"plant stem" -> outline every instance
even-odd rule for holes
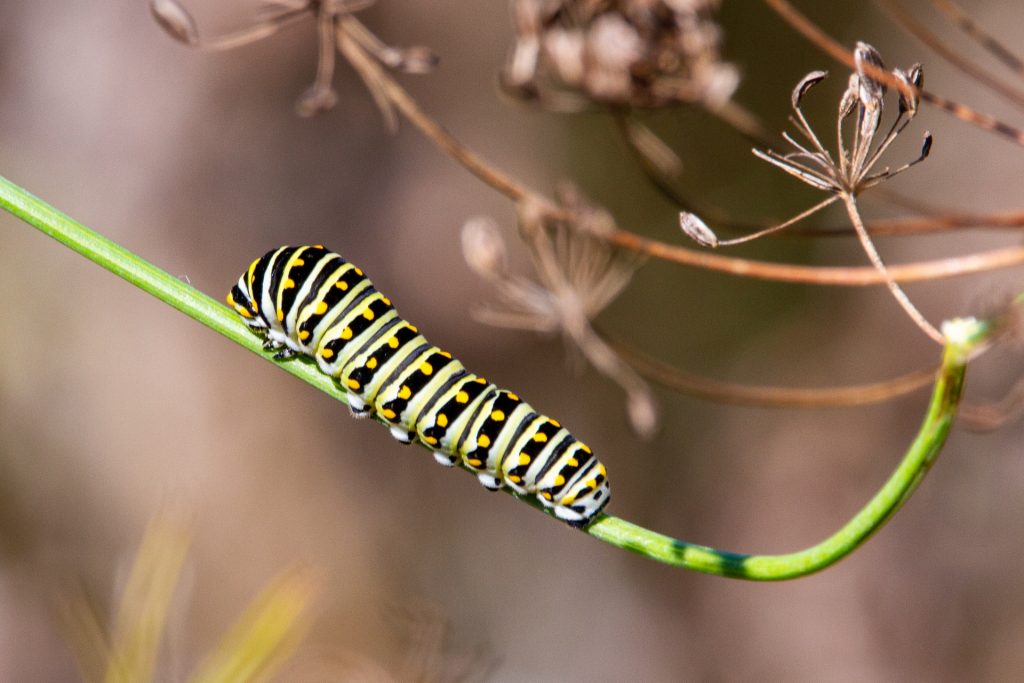
[[[6,179],[0,176],[0,207],[97,264],[243,347],[267,359],[272,358],[273,352],[264,351],[261,343],[229,309],[176,277],[153,265],[114,242],[100,235]],[[277,364],[283,369],[347,405],[347,392],[338,388],[332,379],[322,374],[315,364],[301,361]]]
[[[722,551],[672,538],[609,515],[601,515],[584,532],[604,542],[642,554],[650,559],[691,570],[749,580],[785,580],[818,571],[842,559],[880,528],[912,494],[943,446],[959,404],[967,360],[988,336],[991,326],[970,319],[948,323],[944,353],[925,420],[901,463],[883,487],[857,515],[828,539],[805,550],[783,555],[747,555]],[[75,251],[254,353],[271,360],[272,353],[263,351],[261,344],[228,308],[64,214],[0,176],[0,206]],[[310,364],[292,361],[275,364],[344,403],[344,393],[337,388],[333,379],[323,374]],[[516,497],[536,507],[540,505],[533,497]]]
[[[966,364],[973,350],[988,332],[988,325],[962,319],[955,324],[968,328],[967,333],[947,343],[927,413],[917,435],[903,459],[885,484],[861,510],[837,532],[823,541],[804,550],[782,555],[744,555],[693,544],[649,531],[620,519],[607,516],[598,519],[586,531],[594,537],[664,563],[706,573],[749,580],[772,581],[791,579],[819,571],[835,563],[853,551],[886,523],[911,496],[938,455],[952,424],[961,395]]]
[[[843,201],[861,244],[872,263],[885,280],[887,286],[895,299],[919,328],[940,345],[944,343],[943,335],[927,320],[910,300],[904,291],[896,282],[881,258],[865,228],[859,213],[854,195],[849,192],[842,192]]]

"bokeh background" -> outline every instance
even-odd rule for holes
[[[926,483],[893,522],[852,557],[819,575],[784,584],[748,584],[666,568],[574,532],[504,495],[490,495],[464,474],[437,467],[425,451],[401,447],[370,422],[353,422],[343,407],[4,214],[0,225],[0,680],[77,680],[78,674],[53,610],[70,585],[78,582],[110,610],[148,519],[167,503],[191,510],[195,541],[178,597],[161,680],[176,680],[211,648],[260,587],[296,561],[316,564],[325,577],[310,635],[281,680],[451,680],[461,675],[495,681],[1019,679],[1024,673],[1024,595],[1020,560],[1024,535],[1024,423],[981,435],[957,429]],[[924,411],[926,391],[870,408],[795,411],[727,407],[659,391],[663,427],[650,443],[630,433],[619,390],[592,371],[574,372],[558,340],[482,326],[469,313],[490,295],[462,261],[458,235],[468,217],[491,215],[515,243],[513,208],[405,126],[390,136],[365,89],[346,65],[339,68],[337,109],[310,121],[294,115],[294,102],[312,79],[317,48],[310,21],[242,50],[214,55],[185,50],[156,28],[144,1],[23,2],[0,1],[0,173],[218,299],[253,257],[280,243],[323,242],[363,266],[405,315],[469,366],[522,394],[591,443],[612,471],[615,514],[690,541],[743,552],[786,552],[813,544],[835,530],[871,496],[901,456]],[[813,288],[755,282],[651,262],[602,317],[602,324],[683,368],[734,381],[812,386],[875,381],[935,363],[937,349],[907,321],[884,289]],[[675,211],[642,179],[604,116],[558,116],[525,109],[498,96],[495,79],[513,41],[506,1],[382,1],[360,16],[387,43],[431,45],[443,60],[435,74],[402,78],[424,107],[464,140],[532,186],[547,191],[566,177],[637,232],[679,242]],[[750,155],[748,142],[706,113],[684,110],[650,117],[684,159],[686,192],[747,219],[786,218],[817,197]],[[928,108],[889,159],[911,158],[925,127],[936,135],[932,158],[889,187],[935,205],[982,212],[1018,206],[1024,156],[1019,148]],[[736,98],[782,129],[793,83],[811,69],[830,68],[835,76],[809,98],[808,108],[828,130],[847,75],[757,2],[726,2],[721,14],[726,54],[744,73]],[[941,62],[868,2],[804,3],[817,21],[847,44],[859,39],[874,43],[891,66],[923,61],[931,88],[1018,123],[1020,114]],[[1024,282],[1020,269],[907,288],[931,320],[985,310]],[[978,232],[879,241],[892,263],[962,253],[1013,243],[1013,235]],[[866,263],[854,239],[760,242],[736,253],[821,264]],[[977,402],[999,398],[1022,372],[1020,352],[999,349],[971,368],[968,396]],[[188,3],[206,34],[244,26],[258,7],[253,1]],[[971,3],[971,14],[1011,45],[1022,43],[1021,8],[1005,0]],[[909,3],[955,47],[978,56],[977,50],[917,2]],[[866,199],[868,215],[890,215],[892,209]],[[526,272],[526,252],[516,245],[512,260]]]

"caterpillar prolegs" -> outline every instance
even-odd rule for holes
[[[520,494],[534,496],[557,517],[578,528],[586,525],[607,505],[610,491],[605,468],[586,445],[574,438],[559,422],[538,413],[514,393],[499,388],[467,370],[447,352],[429,343],[414,326],[400,318],[389,299],[376,290],[363,271],[323,246],[282,246],[253,261],[226,297],[229,304],[280,359],[299,354],[314,358],[320,369],[347,390],[350,409],[358,417],[373,415],[389,425],[395,438],[406,444],[417,441],[433,451],[436,460],[447,467],[459,464],[476,473],[481,483],[491,490],[507,487]]]

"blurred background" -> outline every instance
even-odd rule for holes
[[[111,611],[148,520],[166,503],[191,511],[193,547],[174,606],[160,680],[181,680],[271,578],[296,562],[317,565],[324,575],[311,630],[281,680],[492,680],[496,681],[826,679],[1011,680],[1024,676],[1024,606],[1020,561],[1024,531],[1024,422],[983,435],[956,428],[939,462],[907,507],[859,552],[819,575],[783,584],[756,585],[667,568],[576,533],[504,495],[488,494],[467,475],[438,467],[424,450],[399,446],[378,425],[351,420],[343,407],[4,214],[0,216],[0,290],[5,296],[0,338],[0,680],[76,680],[79,675],[53,610],[76,584]],[[866,502],[897,463],[924,413],[927,391],[869,407],[808,410],[736,408],[656,390],[663,422],[654,440],[642,441],[629,430],[620,389],[589,369],[575,373],[559,340],[483,326],[470,316],[491,294],[463,262],[458,239],[467,218],[493,216],[509,239],[518,272],[529,271],[511,204],[434,149],[407,124],[391,136],[363,85],[346,64],[338,64],[336,109],[311,120],[296,116],[294,106],[316,70],[315,27],[309,20],[249,47],[215,55],[184,49],[155,26],[145,0],[68,2],[0,2],[0,174],[219,300],[253,258],[282,243],[324,243],[362,266],[405,316],[473,369],[521,394],[593,446],[612,472],[613,514],[683,539],[741,552],[780,553],[807,547],[833,532]],[[876,381],[934,364],[938,349],[907,320],[884,288],[828,288],[762,283],[651,261],[600,319],[604,327],[683,369],[744,383],[819,386]],[[550,115],[500,97],[496,78],[514,42],[507,2],[381,1],[359,17],[390,45],[429,45],[442,59],[434,74],[400,78],[429,113],[495,163],[544,193],[566,177],[635,232],[682,244],[675,210],[642,177],[604,115]],[[682,156],[685,192],[744,220],[782,219],[820,198],[749,154],[750,142],[701,110],[659,111],[646,119]],[[888,186],[922,202],[961,210],[990,211],[1019,207],[1022,149],[927,108],[888,159],[891,165],[913,158],[925,128],[936,136],[932,158]],[[793,84],[814,68],[835,74],[807,99],[808,114],[830,131],[847,74],[758,3],[726,1],[720,14],[724,55],[743,75],[734,99],[782,130]],[[946,64],[869,3],[804,3],[814,19],[844,43],[870,41],[892,67],[924,62],[929,88],[1019,124],[1021,114]],[[907,287],[930,320],[989,311],[992,303],[1023,289],[1019,269]],[[878,241],[891,264],[1012,245],[1013,234],[973,231]],[[855,239],[761,241],[733,253],[765,259],[836,265],[867,263]],[[981,402],[1004,396],[1022,372],[1019,350],[987,354],[969,373],[968,398]],[[189,3],[204,35],[247,26],[259,6],[248,0]],[[971,15],[1011,46],[1022,43],[1021,8],[1005,0],[971,3]],[[955,49],[986,57],[920,2],[907,2]],[[894,214],[866,197],[867,216]],[[839,210],[818,218],[822,225],[842,222]]]

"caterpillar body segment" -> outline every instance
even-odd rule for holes
[[[559,422],[538,413],[514,393],[499,388],[471,372],[447,352],[429,343],[414,326],[401,319],[388,298],[376,290],[362,270],[322,246],[283,246],[253,261],[227,295],[228,303],[280,359],[299,354],[314,358],[320,370],[334,378],[348,393],[350,410],[358,417],[374,416],[389,426],[394,437],[404,443],[419,442],[434,452],[435,459],[444,466],[460,465],[475,473],[484,486],[492,490],[507,487],[519,494],[534,496],[558,518],[576,527],[586,526],[608,503],[610,492],[606,471],[587,446],[573,437]]]

